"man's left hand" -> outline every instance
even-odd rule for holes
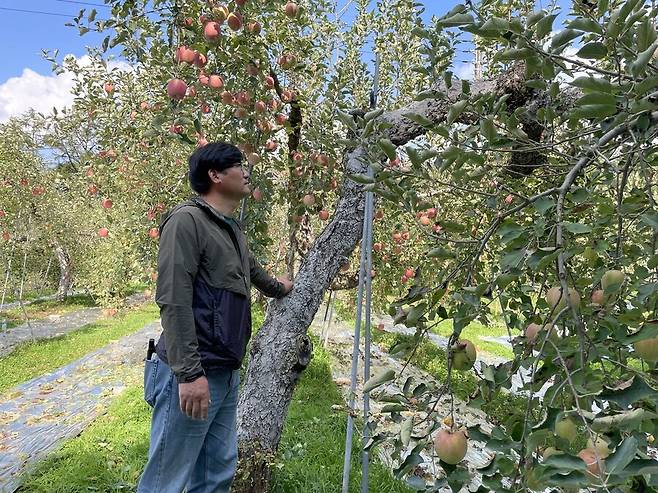
[[[277,280],[284,285],[285,290],[285,294],[288,294],[293,288],[294,282],[289,279],[287,275],[283,275],[278,277]]]

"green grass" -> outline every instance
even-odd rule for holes
[[[43,319],[50,315],[61,315],[82,309],[96,306],[96,304],[91,296],[85,295],[75,295],[69,297],[62,303],[55,300],[42,300],[34,302],[24,306],[26,312],[29,320],[32,321]],[[25,323],[25,317],[23,311],[20,306],[6,310],[0,311],[0,321],[7,320],[7,329]]]
[[[80,358],[88,353],[105,345],[111,341],[134,332],[150,322],[159,319],[159,311],[155,303],[148,303],[137,308],[121,310],[117,316],[109,319],[103,319],[60,337],[22,344],[6,357],[0,359],[0,394],[18,384],[54,370]]]
[[[427,372],[440,382],[447,382],[447,360],[445,351],[428,340],[422,340],[410,363]],[[516,413],[525,411],[527,402],[525,398],[507,393],[499,392],[492,397],[490,401],[483,403],[481,407],[493,423],[503,423]],[[452,376],[452,388],[456,396],[464,400],[477,389],[477,379],[471,371],[463,372],[453,371]],[[386,333],[375,331],[372,339],[387,350],[400,343],[407,343],[408,346],[413,347],[414,337],[409,335]],[[401,352],[400,357],[406,359],[412,350],[410,349]]]
[[[485,326],[479,322],[474,321],[463,329],[460,337],[469,340],[474,343],[478,351],[510,359],[514,359],[514,352],[509,348],[501,344],[481,339],[481,337],[508,337],[508,333],[506,327],[495,324]],[[444,337],[449,337],[453,331],[453,324],[452,320],[444,320],[431,331]]]
[[[62,448],[40,463],[23,485],[20,492],[43,493],[77,493],[85,491],[133,491],[147,457],[150,422],[150,408],[143,402],[141,385],[137,381],[135,385],[119,396],[111,405],[106,415],[98,419],[79,436],[67,442]],[[344,405],[338,389],[331,377],[328,354],[316,345],[313,360],[303,375],[294,393],[282,437],[279,456],[274,467],[273,491],[277,493],[333,493],[340,491],[347,415],[344,409],[332,410],[331,405]],[[402,483],[394,479],[382,464],[371,463],[370,476],[371,491],[382,493],[412,493]],[[359,492],[360,472],[360,452],[355,440],[351,474],[351,492]],[[253,318],[262,320],[262,314]]]

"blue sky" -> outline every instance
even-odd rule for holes
[[[30,98],[34,99],[36,105],[55,104],[61,103],[66,97],[64,84],[52,76],[50,64],[41,57],[41,49],[60,49],[60,55],[71,54],[79,57],[85,54],[85,46],[99,44],[103,37],[89,33],[81,37],[75,28],[63,26],[83,8],[92,9],[88,4],[101,4],[97,9],[99,19],[107,8],[103,6],[103,0],[0,0],[0,15],[3,20],[3,27],[0,31],[0,46],[4,47],[2,64],[0,64],[0,121],[6,119],[7,115],[15,113],[19,107],[29,105]],[[424,0],[427,20],[432,14],[441,15],[460,2],[456,0]],[[537,6],[547,6],[548,1],[540,0]],[[558,0],[561,5],[568,4],[571,0]],[[339,0],[339,5],[344,4],[344,0]],[[28,10],[33,12],[25,12],[20,10]]]

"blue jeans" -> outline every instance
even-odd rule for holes
[[[234,476],[237,462],[237,441],[236,416],[239,382],[239,370],[218,370],[207,374],[211,401],[207,420],[196,420],[188,417],[180,409],[179,403],[178,384],[169,366],[153,355],[152,359],[145,362],[144,379],[144,398],[153,409],[148,460],[138,485],[137,493],[182,493],[186,487],[187,493],[228,493]]]

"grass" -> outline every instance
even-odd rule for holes
[[[159,311],[155,303],[148,303],[137,308],[126,309],[119,312],[118,316],[108,319],[102,319],[60,337],[41,340],[34,343],[30,342],[22,344],[6,357],[0,359],[0,394],[18,384],[52,371],[80,358],[88,353],[105,345],[111,341],[134,332],[150,322],[159,319]]]
[[[96,304],[91,296],[87,295],[75,295],[69,297],[63,302],[59,302],[55,300],[39,300],[24,306],[26,312],[29,320],[32,321],[43,319],[50,315],[61,315],[82,309],[96,306]],[[6,320],[8,329],[25,323],[25,317],[23,311],[19,306],[8,310],[0,311],[0,322]]]
[[[62,448],[40,463],[27,479],[20,491],[35,493],[76,493],[84,491],[134,491],[147,456],[150,421],[150,408],[143,402],[141,385],[136,381],[134,386],[123,393],[112,403],[106,415],[98,419],[79,436],[67,442]],[[331,376],[329,355],[317,344],[312,362],[304,373],[293,395],[282,437],[279,456],[274,467],[273,492],[278,493],[334,493],[340,490],[347,416],[340,393]],[[412,493],[401,482],[394,479],[383,465],[372,462],[370,470],[371,491],[382,493]],[[360,473],[360,457],[358,445],[355,440],[352,464],[350,493],[359,491]],[[262,321],[262,314],[254,316],[254,327],[257,320]]]

